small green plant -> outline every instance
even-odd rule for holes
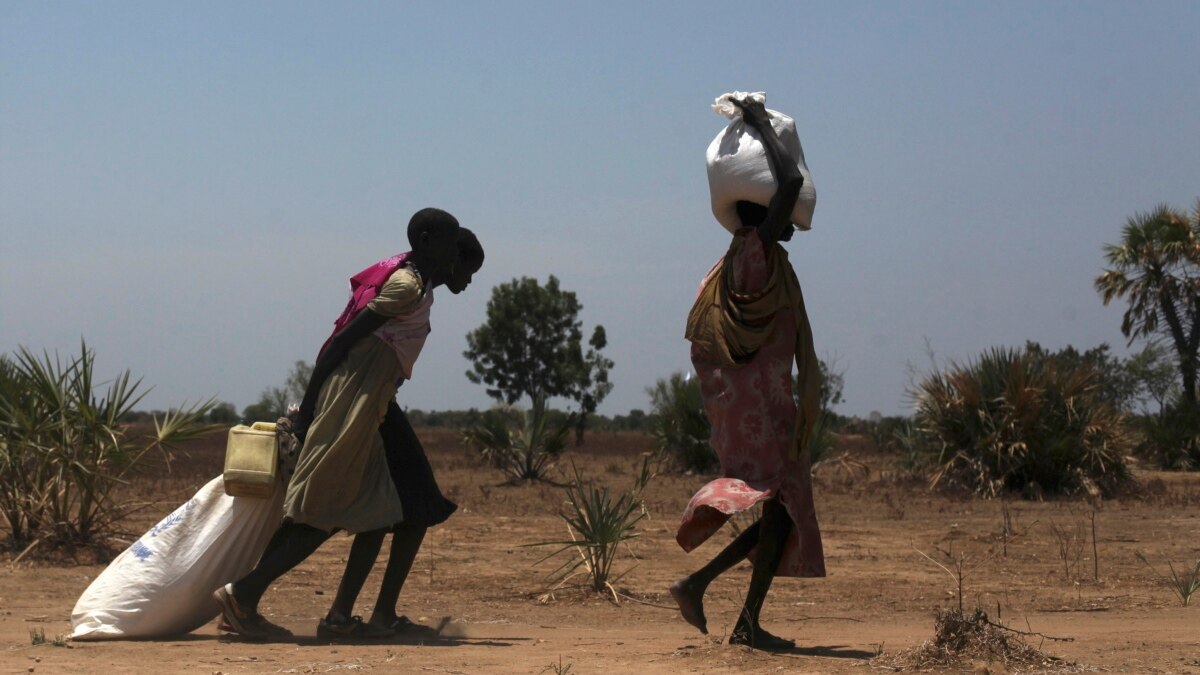
[[[931,437],[925,434],[908,419],[892,426],[885,445],[881,446],[877,443],[877,447],[887,447],[896,451],[898,455],[895,463],[903,476],[915,478],[925,476],[938,459],[938,452],[934,449]]]
[[[653,476],[650,457],[644,457],[633,489],[616,497],[606,487],[598,487],[590,480],[585,481],[578,468],[572,465],[573,480],[565,489],[566,507],[558,513],[567,526],[570,539],[535,543],[526,546],[559,546],[559,548],[534,564],[538,564],[565,552],[574,552],[578,557],[572,556],[549,574],[549,580],[557,587],[564,585],[571,577],[581,573],[586,575],[588,588],[595,592],[609,591],[616,602],[617,593],[611,582],[616,580],[611,575],[620,544],[637,537],[636,524],[647,515],[640,495]]]
[[[545,480],[547,474],[567,445],[570,431],[576,420],[575,414],[569,415],[555,425],[551,425],[544,400],[535,400],[532,409],[523,413],[511,408],[496,408],[485,414],[480,423],[467,429],[463,436],[465,444],[477,450],[488,463],[504,472],[512,482]]]
[[[70,647],[66,636],[59,633],[48,641],[43,628],[39,628],[29,630],[31,645],[36,646],[48,643],[55,647]]]
[[[903,451],[901,437],[911,429],[912,423],[908,417],[892,416],[885,417],[880,415],[866,421],[865,432],[877,452],[884,453],[897,453]]]
[[[557,663],[552,662],[540,672],[552,672],[556,675],[567,675],[572,672],[572,663],[563,664],[561,655],[560,654]]]
[[[1166,560],[1170,571],[1170,576],[1161,574],[1140,551],[1135,554],[1156,576],[1158,581],[1174,592],[1184,606],[1189,606],[1191,596],[1200,590],[1200,559],[1190,572],[1182,573],[1177,571],[1170,560]]]
[[[811,466],[815,469],[818,465],[830,461],[835,439],[835,434],[833,430],[832,417],[831,413],[822,412],[817,415],[816,421],[812,429],[808,449]]]

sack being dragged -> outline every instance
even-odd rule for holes
[[[277,453],[278,464],[272,472],[278,482],[269,490],[255,482],[260,476],[251,475],[252,490],[267,496],[232,496],[227,488],[239,491],[235,481],[227,486],[227,475],[218,475],[121,553],[84,591],[72,611],[73,640],[131,639],[175,636],[190,632],[215,619],[220,609],[211,596],[214,590],[245,575],[253,568],[282,519],[287,479],[298,453],[298,445],[291,433],[291,420],[279,419],[279,445],[271,438],[271,451]],[[234,467],[247,465],[246,460],[235,457],[231,460]]]

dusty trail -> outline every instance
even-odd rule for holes
[[[713,672],[868,673],[877,653],[895,654],[933,637],[933,610],[957,604],[956,582],[913,549],[936,555],[940,549],[984,563],[964,582],[965,603],[980,606],[1015,628],[1073,640],[1068,642],[1028,640],[1049,655],[1095,669],[1136,673],[1200,673],[1200,596],[1185,608],[1134,555],[1139,550],[1165,570],[1165,559],[1194,564],[1200,557],[1200,475],[1143,474],[1144,479],[1162,481],[1153,499],[1104,503],[1096,512],[1099,580],[1090,542],[1062,541],[1050,524],[1063,532],[1091,519],[1092,506],[1084,502],[1008,503],[1013,532],[1003,555],[1001,503],[932,496],[922,486],[888,479],[889,458],[865,455],[861,439],[844,438],[842,444],[876,469],[869,478],[831,470],[818,473],[817,503],[825,538],[829,576],[824,579],[778,579],[763,614],[770,630],[798,641],[794,652],[772,656],[722,644],[750,575],[743,564],[712,585],[705,604],[712,636],[701,636],[670,609],[669,583],[708,558],[726,539],[723,533],[689,557],[673,543],[673,528],[687,498],[703,476],[658,476],[646,494],[650,517],[638,525],[641,535],[619,559],[621,605],[569,588],[540,603],[550,565],[532,566],[546,551],[520,545],[562,538],[565,526],[553,515],[562,501],[560,490],[547,486],[500,487],[500,476],[458,448],[449,430],[420,430],[446,493],[461,504],[460,512],[429,537],[401,599],[408,616],[430,625],[451,616],[442,639],[421,643],[399,639],[373,644],[327,644],[314,640],[317,619],[327,609],[349,547],[349,538],[337,537],[268,592],[262,608],[270,617],[297,632],[293,642],[253,645],[221,639],[213,624],[176,640],[51,644],[54,636],[69,633],[69,613],[78,595],[104,566],[36,560],[0,564],[0,672],[164,672],[247,673],[360,671],[428,673],[540,673],[568,667],[573,674]],[[584,474],[621,490],[632,483],[635,463],[649,441],[641,435],[598,433],[572,455]],[[154,490],[155,505],[130,526],[140,532],[215,474],[220,449],[200,444],[169,478],[132,488]],[[367,612],[379,582],[371,576],[358,609]],[[47,644],[31,645],[30,630],[44,632]]]

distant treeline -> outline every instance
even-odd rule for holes
[[[464,429],[478,424],[485,411],[473,408],[463,411],[425,411],[418,409],[406,409],[406,413],[413,427],[438,427]],[[587,427],[591,430],[619,430],[648,431],[652,428],[653,418],[642,410],[633,408],[628,414],[609,416],[593,413],[587,417]],[[568,411],[556,410],[548,410],[548,425],[561,425],[568,415]]]
[[[406,413],[413,427],[436,427],[458,429],[465,429],[478,423],[486,411],[471,408],[466,410],[428,411],[417,409],[405,409]],[[612,430],[651,431],[654,417],[639,409],[633,409],[628,414],[608,416],[593,413],[587,417],[587,429],[605,431]],[[263,421],[267,420],[253,420],[238,414],[232,404],[219,404],[210,411],[206,421],[215,424],[234,425],[242,422]],[[128,423],[152,423],[155,415],[162,416],[164,411],[133,411],[123,416],[122,421]],[[562,424],[569,412],[560,410],[549,410],[549,424]]]
[[[405,411],[412,425],[418,428],[447,428],[464,430],[478,424],[486,411],[473,408],[462,410],[428,411],[410,408]],[[587,417],[587,429],[595,431],[632,431],[653,432],[657,423],[657,416],[640,409],[631,409],[629,413],[610,416],[593,413]],[[871,433],[882,427],[888,436],[896,429],[901,427],[910,419],[905,417],[881,417],[875,414],[869,419],[830,413],[831,430],[841,433]],[[265,420],[250,419],[238,414],[231,404],[222,405],[218,404],[204,420],[212,424],[231,425]],[[122,416],[122,422],[152,424],[155,416],[162,416],[165,411],[156,410],[152,411],[134,411]],[[551,409],[548,413],[550,424],[561,424],[568,415],[568,411]]]

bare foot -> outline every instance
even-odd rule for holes
[[[698,587],[687,577],[672,584],[669,589],[672,596],[676,602],[685,621],[696,628],[703,634],[707,634],[707,623],[703,608],[703,600],[704,588]]]
[[[778,637],[768,632],[760,626],[750,627],[740,622],[735,627],[729,638],[729,643],[748,646],[754,649],[766,651],[785,651],[793,649],[795,645],[794,641]]]

